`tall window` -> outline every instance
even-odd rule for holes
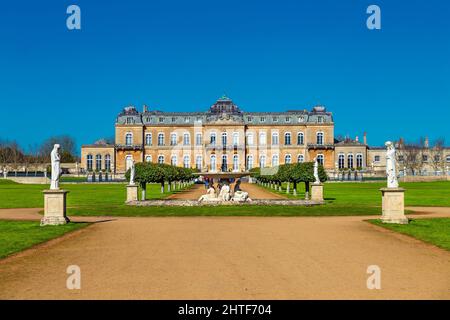
[[[260,157],[260,163],[259,161],[260,168],[262,168],[266,167],[266,156],[262,155]]]
[[[362,154],[357,154],[356,159],[357,163],[356,167],[357,165],[357,168],[362,168],[363,166],[363,158]]]
[[[109,172],[110,170],[111,172],[111,157],[108,153],[106,156],[105,154],[105,170]]]
[[[196,136],[196,144],[197,146],[201,146],[202,144],[202,135],[201,133],[197,133]]]
[[[93,165],[93,156],[89,154],[88,156],[87,154],[87,166],[86,166],[88,171],[92,171]]]
[[[300,132],[297,135],[297,144],[299,145],[303,145],[304,143],[304,133]]]
[[[222,146],[226,146],[227,144],[227,133],[225,132],[223,133],[222,134]]]
[[[339,154],[338,159],[338,165],[339,169],[343,169],[345,166],[345,158],[344,154]]]
[[[318,132],[316,136],[316,143],[319,145],[323,145],[324,141],[324,136],[323,132]]]
[[[145,157],[146,162],[152,162],[152,156],[148,155]]]
[[[254,145],[254,138],[253,133],[249,133],[248,135],[247,133],[247,144],[250,145]]]
[[[201,170],[202,168],[202,156],[197,156],[196,159],[196,168],[197,170]]]
[[[101,167],[102,160],[102,156],[99,154],[97,154],[96,157],[96,170],[99,171],[103,168],[101,168],[102,166]]]
[[[215,145],[216,143],[216,133],[211,133],[210,138],[210,143],[211,145]]]
[[[233,135],[233,145],[236,146],[239,144],[239,134],[238,132],[234,132]]]
[[[228,170],[227,158],[227,155],[223,154],[225,155],[222,155],[222,164],[221,169],[224,173],[225,172]]]
[[[253,157],[252,155],[248,155],[247,158],[247,167],[246,165],[247,170],[251,170],[253,167]]]
[[[304,162],[304,155],[300,154],[299,154],[297,158],[297,162],[300,163]]]
[[[290,164],[291,162],[291,154],[290,156],[289,154],[285,156],[285,164]]]
[[[132,145],[133,141],[133,137],[132,133],[126,133],[125,142],[126,145],[128,146]]]
[[[259,145],[266,145],[267,143],[266,137],[266,133],[265,132],[261,132],[259,136]]]
[[[190,145],[190,134],[188,133],[184,133],[183,138],[183,145]]]
[[[170,145],[173,146],[177,145],[177,135],[176,133],[172,133],[170,137],[171,137],[170,140]]]
[[[152,144],[152,137],[151,133],[147,133],[145,137],[145,143],[147,146],[151,146]]]
[[[183,158],[183,164],[184,168],[190,168],[190,157],[186,155]]]
[[[324,164],[324,156],[321,154],[320,154],[317,156],[317,160],[318,164],[323,166]]]
[[[158,136],[158,146],[164,146],[164,135],[163,133],[159,133]]]
[[[210,166],[211,166],[210,170],[212,171],[216,171],[217,164],[216,163],[216,157],[215,155],[211,155],[210,160]]]
[[[349,168],[353,168],[353,155],[351,154],[350,153],[347,157],[347,163],[348,161],[347,166]]]
[[[177,166],[177,156],[172,156],[171,159],[171,165],[173,166]]]
[[[279,164],[279,159],[278,155],[273,155],[272,158],[272,166],[278,166]]]
[[[278,145],[279,143],[279,137],[278,133],[274,132],[272,134],[272,145]]]
[[[239,169],[239,159],[237,154],[236,154],[234,155],[233,156],[233,171],[238,171]]]
[[[162,155],[158,156],[158,164],[164,164],[164,157],[165,156]]]
[[[291,145],[291,133],[287,132],[286,134],[285,132],[285,145]]]

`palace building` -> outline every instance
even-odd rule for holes
[[[315,106],[310,110],[288,110],[284,112],[244,112],[229,98],[224,96],[219,99],[205,112],[167,112],[151,110],[145,105],[141,113],[134,106],[126,107],[117,117],[115,127],[115,145],[101,143],[82,146],[81,167],[88,171],[110,171],[123,174],[130,167],[131,161],[163,163],[198,169],[203,172],[243,172],[255,167],[268,167],[288,163],[311,161],[315,158],[328,169],[334,168],[335,163],[334,124],[332,114],[322,106]]]

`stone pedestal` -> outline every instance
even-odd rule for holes
[[[127,195],[126,202],[137,201],[138,199],[138,185],[128,185],[126,186],[127,190]]]
[[[71,221],[69,219],[66,215],[66,196],[69,191],[63,190],[44,190],[44,216],[41,220],[41,226],[50,225],[58,225],[65,224]]]
[[[379,190],[382,192],[382,215],[381,219],[383,223],[408,224],[408,220],[404,213],[404,193],[405,189],[401,188],[383,188]]]
[[[311,183],[311,200],[314,201],[323,201],[323,185],[322,183],[318,183],[318,184],[313,183],[312,185]]]

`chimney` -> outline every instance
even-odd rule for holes
[[[364,138],[363,139],[364,145],[367,145],[367,134],[368,133],[364,132],[364,137],[363,135]]]
[[[357,135],[355,138],[356,143],[357,142],[359,142],[359,137]]]
[[[144,113],[148,111],[148,109],[147,105],[144,104],[143,107],[143,111]]]
[[[424,146],[425,148],[429,148],[429,141],[428,137],[425,137]]]

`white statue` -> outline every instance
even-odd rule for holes
[[[206,201],[217,201],[219,200],[216,196],[215,190],[213,186],[211,185],[208,189],[206,194],[202,195],[198,200],[199,202]]]
[[[130,174],[130,178],[129,185],[135,185],[135,161],[133,160],[131,161]]]
[[[314,177],[315,179],[314,184],[320,184],[320,181],[318,173],[318,163],[317,158],[314,158]]]
[[[387,187],[390,188],[398,188],[398,183],[396,171],[396,151],[392,142],[388,140],[385,144],[386,148],[387,146],[386,157],[386,165],[387,183]]]
[[[231,199],[230,186],[226,184],[224,184],[221,189],[219,195],[219,199],[223,200],[224,201],[229,201]]]
[[[51,182],[50,189],[53,190],[59,190],[59,181],[61,173],[60,158],[59,152],[60,146],[59,144],[55,144],[53,149],[51,152]]]

